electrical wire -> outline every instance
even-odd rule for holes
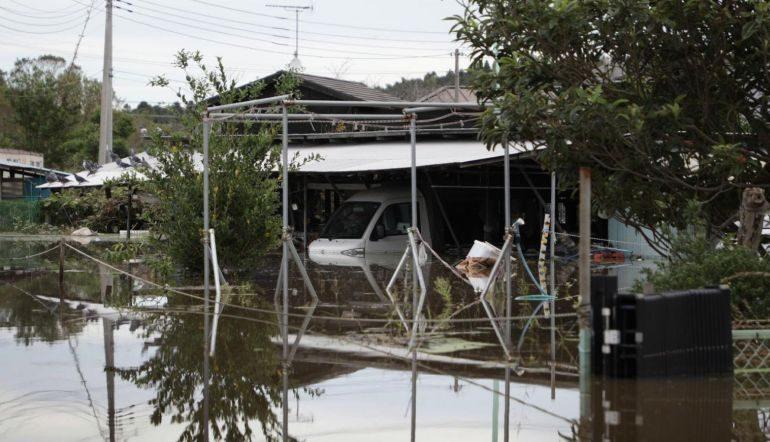
[[[426,41],[422,39],[416,40],[407,40],[412,46],[376,45],[376,44],[326,40],[320,39],[314,39],[313,42],[324,43],[341,46],[350,46],[402,50],[412,50],[417,49],[415,45],[426,44],[438,44],[449,45],[450,41],[440,41],[438,40]],[[191,16],[200,16],[210,19],[246,25],[251,27],[247,32],[254,32],[253,27],[255,26],[291,32],[288,28],[273,27],[246,21],[232,19],[214,15],[206,15],[170,6],[164,5],[148,0],[140,0],[141,3],[146,3],[175,11],[179,11]],[[387,39],[371,38],[360,36],[321,33],[303,30],[302,35],[315,35],[339,37],[349,39],[370,39],[379,41]],[[188,20],[198,21],[199,19],[193,18],[164,11],[146,6],[140,5],[140,7],[159,13],[165,14]],[[273,34],[265,33],[277,38],[290,39],[293,37],[288,35]],[[218,23],[215,25],[238,30],[247,30],[239,27],[232,27]],[[404,42],[404,40],[395,40],[393,41]],[[138,5],[134,4],[135,10]]]
[[[75,12],[85,10],[81,9],[72,10],[70,6],[55,10],[48,10],[37,8],[31,6],[26,3],[21,2],[17,0],[9,0],[10,2],[28,9],[34,11],[39,16],[40,14],[54,16],[63,16],[70,15]],[[70,12],[63,12],[68,11]]]
[[[56,19],[60,17],[41,17],[38,15],[26,14],[10,8],[4,6],[0,6],[0,9],[21,17],[30,18],[38,20],[47,20]],[[76,12],[62,17],[69,17],[74,15],[76,17],[67,19],[59,24],[69,23],[77,19],[89,8],[85,7],[77,10]],[[32,23],[18,22],[21,24],[28,24],[32,26],[47,25],[47,23]],[[5,19],[10,20],[17,20],[15,19],[11,19],[6,16]]]
[[[226,35],[251,41],[257,41],[287,48],[293,46],[288,42],[283,42],[260,38],[256,38],[251,35],[246,35],[214,29],[204,29],[205,31],[219,35]],[[343,52],[347,54],[362,55],[370,55],[372,51],[365,51],[345,49],[334,49],[306,44],[302,44],[302,48],[311,50]],[[151,14],[140,12],[135,9],[130,12],[150,19],[159,20],[189,28],[191,24]],[[255,32],[246,29],[229,26],[224,26],[215,22],[199,19],[186,19],[214,26],[250,32],[250,34],[256,34],[272,36],[274,34]],[[327,58],[349,58],[347,57],[332,57],[303,53],[304,56]],[[382,54],[384,59],[387,56],[395,56],[395,58],[402,58],[393,54]],[[349,46],[343,43],[332,43],[341,46]],[[379,57],[367,57],[367,59],[373,59]],[[396,48],[396,50],[401,50],[405,48]],[[408,48],[409,51],[415,48]],[[287,37],[278,37],[282,39]],[[445,54],[440,55],[447,55],[450,51]],[[406,59],[411,56],[405,56]]]
[[[370,27],[337,23],[317,21],[299,19],[300,23],[312,24],[361,30],[370,30],[382,32],[419,34],[447,34],[447,32],[441,31],[429,31],[405,29],[384,28],[376,27]],[[258,16],[284,20],[289,20],[289,18],[284,16],[278,16],[229,7],[203,0],[189,0],[197,3],[241,13]]]
[[[253,11],[235,8],[230,7],[202,0],[190,0],[197,3],[204,4],[211,6],[236,12],[255,16],[271,18],[281,20],[289,20],[289,18],[285,16],[280,16],[271,14],[259,13]]]
[[[287,56],[292,55],[286,52],[262,48],[257,48],[253,46],[223,41],[186,33],[162,27],[130,18],[120,14],[113,14],[123,20],[166,32],[186,37],[237,48],[244,49],[261,53],[269,53]],[[446,57],[446,53],[430,54],[394,56],[354,57],[328,55],[308,54],[302,55],[309,58],[330,59],[374,60],[389,60],[412,59],[427,58]]]
[[[18,29],[2,24],[0,24],[0,28],[8,30],[15,32],[26,34],[41,35],[46,35],[57,34],[71,30],[79,28],[82,26],[82,23],[78,23],[72,26],[66,28],[49,31],[29,31]]]

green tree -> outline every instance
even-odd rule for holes
[[[277,125],[217,124],[212,131],[209,146],[210,192],[210,220],[220,246],[218,251],[220,266],[239,269],[253,267],[258,257],[278,244],[281,231],[278,191],[279,180],[274,173],[280,165],[280,147],[276,140]],[[200,271],[202,266],[202,173],[199,167],[202,147],[201,115],[209,104],[208,97],[216,96],[220,103],[236,102],[258,95],[264,85],[257,83],[245,88],[237,88],[235,82],[227,75],[220,59],[213,70],[207,66],[198,52],[181,51],[176,57],[176,65],[183,70],[190,90],[178,92],[178,96],[185,111],[180,117],[185,130],[176,134],[171,141],[161,138],[156,133],[148,149],[159,159],[157,168],[148,172],[152,180],[149,191],[158,197],[158,201],[149,217],[154,231],[161,240],[159,246],[177,263],[194,271]],[[278,82],[277,93],[286,93],[295,89],[297,76],[286,74]],[[159,86],[167,86],[168,82],[160,76],[153,83]]]
[[[95,160],[98,154],[100,125],[100,110],[96,109],[90,115],[86,116],[80,122],[73,126],[58,148],[58,153],[64,159],[59,164],[63,167],[75,170],[82,170],[82,160]],[[138,145],[137,130],[129,112],[118,110],[113,110],[113,152],[123,157],[128,155],[132,146]]]
[[[17,141],[16,141],[20,136],[20,129],[14,120],[13,109],[8,99],[7,85],[6,78],[7,74],[0,70],[0,147],[7,147],[16,145]]]
[[[448,71],[443,75],[439,75],[435,72],[431,72],[427,73],[421,78],[410,79],[404,78],[394,83],[381,88],[380,89],[402,99],[411,101],[420,99],[441,87],[454,85],[455,79],[454,71]],[[460,71],[460,84],[465,85],[468,81],[468,73],[465,71]]]
[[[69,66],[63,58],[49,55],[44,55],[34,59],[24,58],[16,61],[13,69],[7,76],[5,94],[13,110],[14,122],[21,128],[20,147],[43,153],[48,165],[59,166],[67,164],[67,152],[59,148],[75,126],[84,120],[84,115],[90,115],[98,108],[99,83],[87,78],[77,66]]]
[[[602,0],[538,2],[518,0],[466,0],[464,14],[453,17],[457,38],[470,46],[475,74],[473,84],[479,98],[496,104],[482,118],[482,138],[491,146],[505,139],[525,139],[547,147],[540,156],[546,166],[558,171],[565,186],[576,183],[577,165],[592,167],[595,205],[636,226],[657,228],[665,224],[684,229],[686,220],[680,210],[692,201],[713,234],[729,229],[744,187],[767,185],[770,135],[770,1],[717,2],[706,0],[670,0],[656,1]],[[480,69],[485,62],[497,62],[497,68],[491,71]]]

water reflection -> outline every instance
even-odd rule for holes
[[[313,264],[309,269],[321,297],[317,306],[292,273],[288,322],[278,321],[284,305],[269,302],[276,279],[258,281],[250,294],[230,295],[218,325],[216,352],[210,361],[209,410],[204,410],[202,356],[206,332],[199,300],[140,286],[108,268],[83,261],[72,263],[66,277],[68,300],[60,305],[55,272],[46,271],[19,277],[4,277],[0,286],[0,342],[5,360],[0,366],[0,440],[48,440],[60,438],[87,440],[201,440],[207,427],[213,440],[411,440],[426,441],[497,440],[767,440],[770,385],[761,375],[704,381],[593,382],[589,408],[582,417],[574,360],[576,355],[574,320],[559,317],[556,364],[550,360],[550,331],[538,320],[524,340],[516,369],[506,361],[480,304],[468,307],[474,300],[472,290],[447,278],[447,287],[437,287],[436,280],[448,275],[439,267],[430,267],[432,292],[426,305],[426,326],[419,352],[409,353],[405,346],[408,337],[393,312],[377,292],[392,271],[385,262],[351,266]],[[513,315],[527,316],[534,306],[523,303],[514,305]],[[551,399],[551,368],[556,370],[556,399]],[[404,290],[403,307],[411,310],[410,290]],[[523,321],[513,322],[513,336],[518,338]],[[434,328],[449,311],[453,320]],[[136,298],[164,301],[137,304]],[[566,303],[558,311],[570,311]]]

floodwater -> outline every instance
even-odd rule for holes
[[[13,259],[49,250],[55,242],[0,239],[0,441],[96,440],[145,441],[203,440],[206,428],[211,440],[284,440],[311,441],[417,441],[702,440],[770,441],[770,375],[752,372],[725,379],[624,381],[580,380],[577,323],[574,316],[574,265],[562,262],[556,275],[561,301],[557,302],[554,335],[555,361],[551,353],[550,320],[538,314],[527,328],[534,302],[514,302],[511,325],[513,354],[508,360],[495,328],[505,331],[505,321],[492,321],[488,316],[504,316],[504,301],[499,288],[484,306],[471,289],[436,261],[423,266],[429,288],[423,318],[418,325],[418,352],[408,351],[411,321],[403,321],[384,289],[399,258],[350,259],[308,264],[308,271],[320,299],[315,302],[296,271],[290,272],[289,319],[285,337],[279,319],[283,306],[273,298],[280,260],[272,255],[246,278],[250,284],[223,298],[225,306],[217,323],[214,354],[209,360],[207,383],[203,365],[205,323],[198,283],[178,274],[162,281],[146,264],[117,266],[144,279],[134,279],[67,249],[65,257],[65,301],[59,302],[58,249],[27,259]],[[401,280],[396,287],[401,314],[411,318],[411,292]],[[105,244],[72,244],[89,255],[104,256]],[[159,289],[147,282],[157,280],[172,290]],[[609,271],[639,272],[636,267]]]

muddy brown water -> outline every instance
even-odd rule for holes
[[[228,296],[217,328],[216,351],[210,362],[208,401],[204,400],[202,363],[205,329],[196,281],[179,276],[162,281],[194,296],[190,297],[166,293],[76,255],[67,254],[65,281],[68,300],[58,302],[58,253],[22,260],[7,259],[45,251],[54,242],[0,240],[0,441],[96,440],[202,440],[205,424],[211,440],[282,440],[285,424],[291,440],[322,441],[383,441],[416,439],[422,441],[503,441],[507,439],[519,441],[602,440],[770,440],[770,380],[760,373],[742,374],[727,379],[614,381],[592,380],[580,392],[576,325],[572,299],[557,302],[556,361],[551,361],[549,321],[537,315],[512,362],[507,360],[487,315],[471,289],[436,262],[425,266],[429,289],[416,362],[407,349],[408,336],[384,289],[395,267],[394,259],[308,263],[308,271],[321,300],[315,305],[296,272],[291,273],[289,344],[284,353],[273,295],[279,259],[271,255],[248,276],[248,294]],[[516,302],[511,334],[515,346],[534,307],[532,302]],[[573,272],[568,262],[559,267],[560,296],[571,297]],[[410,318],[411,290],[401,286],[399,299],[405,315]],[[134,265],[130,271],[152,280],[156,275],[143,265]],[[105,252],[104,244],[78,245],[96,257]],[[498,312],[504,304],[498,290],[489,303]],[[506,375],[510,378],[510,398],[504,396]],[[621,269],[633,274],[620,276],[631,280],[639,268]]]

